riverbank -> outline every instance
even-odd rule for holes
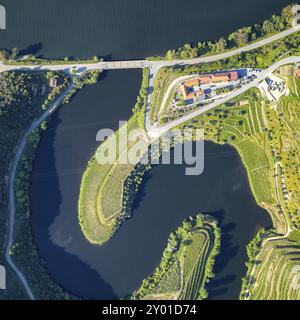
[[[132,190],[138,190],[139,181],[147,167],[140,166],[137,162],[133,163],[122,164],[122,157],[128,157],[129,149],[133,147],[134,142],[127,142],[121,144],[119,137],[123,135],[127,138],[131,132],[139,129],[144,130],[144,116],[146,104],[149,71],[147,68],[143,70],[143,77],[140,92],[135,105],[132,110],[134,114],[125,125],[109,138],[101,144],[93,158],[89,161],[88,166],[83,175],[80,190],[78,205],[78,217],[81,228],[87,240],[94,244],[102,244],[108,241],[123,221],[130,216],[131,209],[130,207],[133,197]],[[117,151],[115,163],[105,163],[105,153],[110,148]],[[103,157],[103,163],[100,162]]]
[[[1,230],[0,234],[2,247],[1,264],[7,267],[7,276],[9,283],[7,290],[1,291],[2,296],[8,298],[17,298],[22,299],[27,298],[27,294],[19,281],[18,277],[10,267],[14,267],[13,263],[8,255],[13,241],[12,236],[14,229],[14,224],[11,220],[10,213],[11,207],[9,203],[11,196],[7,190],[14,181],[11,181],[11,171],[17,163],[12,163],[12,159],[14,158],[23,135],[34,119],[42,116],[44,112],[42,106],[48,98],[49,102],[57,97],[60,93],[68,84],[68,80],[63,74],[57,74],[61,85],[53,90],[49,87],[47,73],[22,73],[12,72],[6,73],[0,75],[0,81],[5,83],[0,102],[1,106],[0,118],[1,126],[1,149],[2,147],[1,158],[1,200],[0,204],[5,214],[1,215]],[[27,202],[25,210],[27,217],[29,208]],[[23,196],[23,191],[20,191],[19,196]]]
[[[115,231],[119,224],[118,219],[125,217],[122,213],[123,185],[130,172],[134,170],[134,166],[127,166],[125,171],[122,169],[121,179],[115,179],[111,178],[111,168],[120,170],[121,167],[115,163],[108,166],[102,166],[106,173],[102,174],[100,167],[93,159],[83,180],[83,188],[80,193],[79,215],[80,223],[83,226],[85,217],[89,215],[93,217],[90,220],[89,225],[82,227],[86,235],[90,234],[93,236],[86,236],[94,243],[103,243],[107,241]],[[243,128],[244,132],[241,132],[237,129],[228,129],[237,133],[222,138],[220,134],[221,130],[217,130],[217,125],[224,123],[216,117],[211,116],[223,108],[220,107],[208,113],[208,120],[205,124],[201,123],[200,128],[204,128],[206,133],[213,132],[214,135],[209,134],[206,138],[218,143],[230,143],[236,147],[239,152],[248,172],[251,187],[258,202],[262,207],[267,208],[271,215],[275,226],[281,232],[283,222],[281,218],[276,212],[276,201],[274,195],[274,187],[272,183],[270,188],[265,188],[265,184],[262,180],[262,176],[268,180],[271,180],[269,169],[273,167],[273,156],[266,157],[263,151],[256,140],[238,142],[249,135],[259,133],[265,125],[261,123]],[[297,33],[257,49],[247,55],[240,54],[221,61],[199,65],[162,68],[156,76],[154,80],[154,86],[151,90],[150,113],[150,118],[153,123],[158,120],[158,114],[164,94],[169,84],[178,76],[208,71],[222,70],[227,70],[246,67],[255,60],[257,67],[264,68],[272,64],[280,58],[286,55],[286,50],[289,50],[289,54],[299,54],[299,48],[298,44],[300,39]],[[99,170],[99,178],[95,182],[89,184],[91,190],[94,189],[93,193],[85,191],[86,187],[86,181],[91,180],[95,176],[91,172]],[[258,171],[253,174],[252,170],[256,170],[257,164],[257,160],[263,168],[269,168],[262,174]],[[200,116],[181,126],[199,127],[196,125]],[[252,148],[256,148],[256,157],[245,159],[252,154],[248,151]],[[226,119],[230,113],[227,109],[224,116],[220,115],[221,119]],[[176,115],[171,115],[167,117],[167,121],[175,120]],[[108,196],[113,189],[113,202],[109,196]],[[265,143],[264,134],[260,143]],[[130,130],[138,128],[136,123]],[[134,118],[132,118],[129,123],[134,124]],[[253,121],[252,117],[246,121]],[[106,224],[106,229],[101,229]],[[103,238],[102,240],[100,234],[103,233]],[[240,119],[242,125],[244,120]],[[89,193],[89,197],[84,195]],[[240,139],[235,140],[238,136]]]
[[[215,260],[215,256],[219,253],[220,243],[220,230],[217,226],[217,222],[212,217],[204,216],[199,214],[184,221],[182,226],[178,227],[176,231],[170,234],[167,246],[163,253],[160,265],[156,268],[155,273],[144,280],[140,288],[132,294],[132,299],[158,300],[172,300],[176,299],[185,300],[194,300],[205,299],[209,296],[204,285],[214,277],[213,269]]]
[[[133,0],[129,3],[120,4],[118,0],[113,0],[109,3],[103,0],[97,1],[91,0],[82,11],[82,2],[78,0],[68,0],[63,3],[56,0],[50,3],[37,3],[33,0],[21,5],[15,1],[3,0],[1,4],[9,11],[15,13],[9,15],[9,27],[1,34],[2,48],[12,49],[14,47],[18,48],[22,56],[30,54],[47,58],[62,59],[66,56],[88,58],[99,55],[108,60],[142,59],[149,56],[159,55],[171,48],[177,48],[188,42],[216,40],[221,37],[229,35],[232,31],[247,25],[252,25],[262,21],[281,11],[283,7],[291,3],[291,0],[266,0],[263,4],[258,0],[246,1],[241,7],[238,0],[233,0],[224,7],[221,0],[216,0],[212,2],[200,3],[196,0],[191,0],[189,7],[177,0],[170,2],[151,3],[145,0]],[[210,25],[212,20],[219,22],[215,28],[202,28],[201,25]],[[83,21],[79,28],[78,21]],[[146,31],[141,34],[138,29]]]
[[[16,179],[14,183],[15,200],[14,211],[13,236],[9,251],[9,256],[20,272],[24,275],[24,279],[30,293],[29,299],[50,300],[62,300],[78,299],[73,295],[68,293],[53,280],[46,271],[42,260],[39,255],[32,232],[30,206],[30,194],[32,169],[37,147],[40,139],[41,130],[46,130],[46,123],[42,124],[43,129],[39,128],[33,130],[31,134],[29,135],[17,168],[16,175]]]
[[[50,278],[46,272],[40,259],[35,245],[33,239],[31,225],[31,214],[29,197],[32,165],[39,138],[39,127],[46,129],[46,119],[59,107],[61,103],[67,103],[76,92],[87,84],[93,83],[97,81],[99,74],[98,72],[86,73],[80,77],[71,79],[64,73],[53,72],[33,74],[28,72],[24,73],[16,73],[20,77],[28,77],[30,81],[33,76],[40,80],[33,85],[28,81],[29,90],[22,89],[22,103],[29,103],[24,98],[32,96],[39,97],[38,101],[40,110],[39,113],[34,113],[30,116],[35,116],[30,126],[23,131],[18,142],[13,160],[8,177],[9,211],[7,242],[5,253],[6,262],[18,278],[24,287],[29,298],[34,300],[36,295],[42,299],[46,299],[50,298],[55,299],[69,299],[70,296]],[[7,291],[6,294],[16,297],[19,293],[17,291],[18,285],[11,283],[14,292]],[[57,80],[58,85],[53,88],[49,88],[49,82],[54,76]],[[13,115],[11,120],[14,122],[19,115]],[[10,107],[8,102],[1,107]],[[35,268],[34,274],[28,271]],[[49,290],[42,290],[48,285]],[[10,95],[8,89],[5,93]],[[17,263],[12,258],[15,253],[14,257]],[[4,76],[9,77],[5,73]],[[29,93],[31,89],[33,93]]]
[[[206,42],[186,43],[185,45],[173,50],[168,50],[165,56],[160,57],[158,56],[148,58],[151,60],[168,60],[192,59],[201,56],[209,56],[230,51],[260,41],[277,33],[281,32],[290,28],[297,24],[297,13],[294,9],[295,8],[292,4],[283,8],[280,15],[273,15],[272,18],[266,20],[258,24],[252,26],[240,28],[226,37],[222,37],[213,42]]]

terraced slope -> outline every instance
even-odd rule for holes
[[[254,300],[300,300],[300,285],[298,276],[300,272],[300,242],[294,242],[287,239],[283,239],[281,240],[269,241],[265,243],[256,259],[257,264],[255,270],[249,289],[249,299]]]
[[[118,220],[124,217],[125,203],[124,192],[125,181],[134,170],[136,163],[132,163],[122,164],[121,157],[127,154],[128,150],[133,144],[132,142],[126,143],[121,147],[119,147],[119,137],[122,131],[126,130],[130,132],[136,129],[140,128],[139,114],[135,114],[128,122],[126,126],[122,127],[119,131],[104,142],[98,149],[95,156],[90,161],[82,179],[78,206],[79,216],[79,221],[83,232],[86,238],[92,243],[97,244],[101,244],[109,240],[109,239],[115,231],[118,225]],[[116,162],[108,163],[101,162],[110,146],[113,146],[113,150],[116,150]],[[136,176],[140,173],[136,171]],[[112,145],[116,144],[117,148]]]
[[[195,234],[192,242],[187,248],[185,255],[182,259],[183,271],[183,285],[180,294],[179,298],[183,300],[196,300],[199,296],[200,290],[204,287],[207,274],[206,274],[205,270],[208,258],[212,248],[213,243],[211,241],[211,237],[212,237],[210,228],[203,228],[203,230],[199,231],[199,234]]]
[[[131,296],[135,299],[161,299],[166,300],[170,299],[191,300],[203,299],[207,297],[207,293],[205,289],[205,284],[206,280],[214,275],[212,271],[215,257],[218,252],[220,243],[220,232],[216,225],[216,221],[207,216],[198,215],[195,219],[184,221],[183,226],[178,228],[175,233],[172,233],[168,241],[168,245],[163,254],[162,260],[152,276],[144,280],[140,288]]]
[[[290,71],[283,75],[279,69],[276,74],[286,80],[289,90],[289,95],[281,97],[280,102],[269,102],[262,96],[258,89],[253,89],[234,100],[194,119],[183,126],[191,128],[203,128],[205,132],[205,139],[213,141],[220,144],[227,143],[235,147],[238,151],[246,169],[252,191],[257,203],[268,211],[273,221],[273,232],[272,241],[264,241],[259,256],[264,263],[258,262],[254,267],[253,277],[249,281],[249,288],[254,278],[256,286],[255,293],[250,295],[250,299],[298,299],[299,295],[289,287],[292,277],[292,271],[299,254],[300,248],[289,242],[284,237],[294,230],[300,230],[300,180],[299,176],[300,154],[300,80],[294,76],[294,67],[283,67]],[[268,270],[268,266],[272,266],[272,272]],[[280,248],[281,240],[285,247]],[[252,266],[247,274],[248,280]]]

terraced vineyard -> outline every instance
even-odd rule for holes
[[[268,210],[272,218],[275,235],[269,240],[264,241],[254,265],[249,264],[250,268],[247,275],[250,291],[250,299],[299,299],[299,289],[297,293],[291,286],[293,275],[293,268],[299,264],[300,250],[299,243],[296,244],[285,238],[286,234],[300,229],[300,180],[299,176],[300,160],[300,121],[299,108],[300,80],[294,76],[294,67],[285,67],[285,74],[278,70],[277,75],[284,79],[289,89],[289,96],[284,96],[276,103],[271,103],[261,96],[260,92],[256,89],[249,90],[244,95],[195,119],[184,125],[188,127],[204,128],[206,139],[219,143],[229,143],[237,149],[246,168],[252,191],[258,204]]]
[[[101,244],[109,240],[116,229],[117,225],[117,218],[120,218],[124,207],[124,202],[123,192],[124,182],[134,169],[135,165],[130,163],[126,164],[118,163],[118,161],[123,154],[126,154],[132,143],[125,144],[123,148],[119,148],[119,135],[121,131],[126,130],[131,131],[140,128],[138,114],[135,114],[128,122],[126,126],[121,128],[119,132],[115,135],[117,148],[116,162],[107,164],[101,163],[102,155],[105,155],[106,151],[109,147],[109,145],[114,143],[112,139],[108,139],[100,146],[92,160],[91,159],[82,179],[78,208],[79,212],[79,222],[86,238],[92,243]]]
[[[178,228],[175,233],[172,233],[168,241],[168,245],[164,252],[160,266],[156,268],[154,275],[144,280],[141,286],[133,295],[133,299],[163,299],[165,300],[172,299],[193,300],[206,298],[207,294],[205,287],[206,280],[214,275],[212,271],[215,257],[218,252],[220,243],[220,232],[216,225],[216,221],[207,216],[198,215],[195,219],[184,221],[183,226]]]
[[[183,286],[180,293],[180,299],[185,300],[196,300],[199,296],[199,291],[204,287],[207,274],[206,274],[205,270],[206,266],[212,247],[213,243],[211,241],[211,229],[207,227],[202,230],[197,234],[193,238],[192,243],[187,247],[185,255],[182,260],[183,270]]]
[[[300,300],[300,293],[298,280],[298,276],[300,272],[300,242],[295,242],[288,239],[269,241],[265,243],[256,259],[256,266],[249,290],[249,299],[258,300]]]

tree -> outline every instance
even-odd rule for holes
[[[276,31],[281,31],[285,29],[285,25],[284,20],[281,16],[277,16],[275,15],[272,17],[273,27]]]
[[[274,27],[271,21],[270,20],[266,20],[266,22],[265,20],[262,26],[262,33],[265,35],[272,33],[275,31]]]
[[[244,28],[240,29],[236,32],[235,33],[235,37],[234,37],[236,45],[239,46],[245,45],[249,40],[249,35],[251,31],[251,28],[247,27],[249,28]]]
[[[203,299],[209,298],[208,297],[208,293],[206,289],[204,288],[202,288],[199,293],[200,297]]]
[[[15,47],[16,48],[12,48],[12,50],[10,58],[11,59],[13,60],[16,59],[19,53],[18,49]]]
[[[216,43],[216,51],[219,52],[223,52],[227,47],[227,43],[226,41],[223,37],[219,39]]]
[[[290,25],[295,15],[294,16],[293,8],[295,5],[296,4],[293,4],[289,5],[284,8],[283,7],[282,13],[283,14],[281,14],[286,23]]]
[[[189,220],[185,220],[183,223],[183,228],[186,230],[190,230],[192,227],[192,222]]]
[[[166,54],[166,59],[169,60],[173,60],[175,56],[175,50],[168,50]]]
[[[200,215],[199,214],[196,218],[196,226],[199,227],[203,227],[204,221],[203,222],[203,217]]]
[[[7,60],[9,57],[9,53],[5,50],[0,50],[0,60]]]

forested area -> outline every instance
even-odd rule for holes
[[[7,265],[4,259],[4,252],[7,241],[8,215],[8,191],[9,173],[16,149],[22,135],[28,128],[35,118],[38,118],[57,96],[68,84],[68,78],[64,75],[56,73],[55,74],[42,72],[29,73],[11,72],[5,72],[0,74],[0,214],[0,264],[6,266],[7,276],[7,289],[0,292],[2,298],[8,299],[15,298],[21,299],[28,298],[19,281]],[[26,147],[27,156],[23,155],[21,159],[20,167],[16,183],[17,221],[16,222],[19,227],[15,228],[14,243],[11,253],[21,250],[34,259],[35,265],[31,264],[33,260],[19,256],[14,257],[17,266],[27,269],[31,269],[32,274],[42,280],[48,280],[52,288],[58,286],[50,281],[41,264],[36,249],[32,241],[31,227],[29,211],[29,195],[28,190],[30,183],[29,178],[31,174],[31,167],[39,136],[37,131],[29,140],[29,146]],[[49,86],[49,77],[58,77],[61,85],[52,89]],[[43,281],[35,281],[33,288],[44,286]],[[35,272],[32,268],[36,268]]]

